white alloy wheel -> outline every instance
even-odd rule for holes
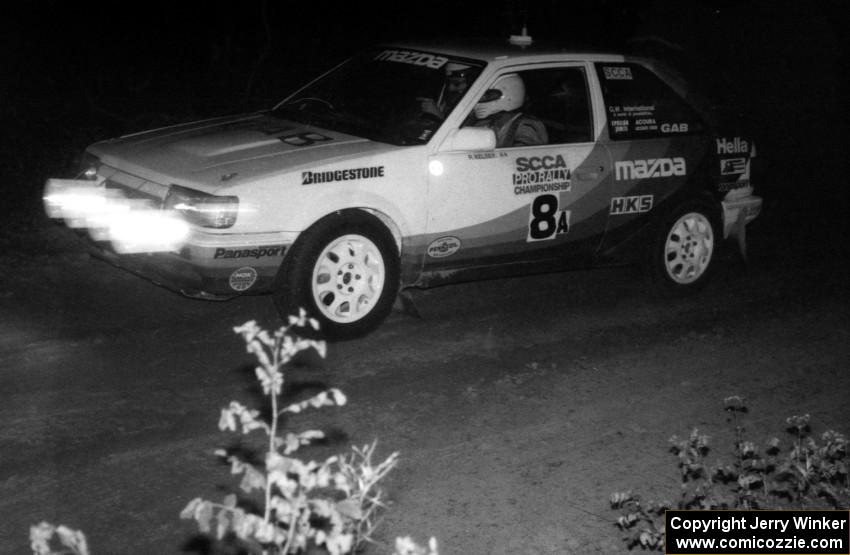
[[[311,283],[311,293],[316,306],[327,319],[339,323],[351,323],[360,320],[370,313],[378,302],[383,292],[386,275],[385,261],[378,246],[370,239],[362,235],[354,234],[347,234],[335,238],[327,244],[318,257],[313,268]]]
[[[693,283],[703,276],[709,267],[715,250],[715,239],[711,223],[704,214],[697,212],[688,212],[680,217],[671,227],[666,238],[664,248],[664,262],[666,271],[671,280],[677,284],[686,285]]]

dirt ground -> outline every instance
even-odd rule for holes
[[[736,393],[748,399],[747,436],[759,443],[782,433],[785,416],[810,413],[816,431],[849,431],[850,293],[844,257],[823,244],[764,231],[752,233],[749,263],[728,254],[710,287],[698,296],[674,302],[654,300],[633,268],[605,269],[451,286],[413,293],[421,318],[395,312],[379,330],[364,339],[331,345],[325,362],[287,374],[294,391],[337,386],[349,396],[349,406],[300,415],[289,423],[293,429],[323,428],[334,438],[330,445],[303,453],[303,457],[319,457],[378,439],[380,455],[400,450],[401,462],[383,485],[391,505],[367,553],[386,554],[395,536],[438,537],[443,555],[495,554],[625,553],[607,501],[613,491],[633,490],[648,497],[675,499],[678,486],[675,459],[667,450],[669,437],[698,427],[712,437],[713,453],[724,457],[732,447],[721,400]],[[221,303],[187,300],[90,257],[69,231],[40,222],[0,235],[0,393],[0,553],[27,553],[28,527],[44,519],[84,530],[96,555],[198,552],[204,545],[191,522],[178,520],[179,511],[196,495],[219,500],[238,484],[212,452],[245,440],[217,431],[218,411],[233,398],[256,407],[261,400],[251,374],[252,361],[230,328],[252,318],[271,328],[279,323],[269,297],[247,298]]]

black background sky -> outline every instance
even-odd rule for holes
[[[64,2],[32,1],[6,5],[0,43],[0,149],[0,183],[9,207],[37,199],[43,179],[68,170],[81,150],[94,140],[175,121],[262,108],[271,105],[297,85],[350,54],[375,42],[398,38],[487,36],[505,38],[526,24],[531,35],[540,40],[599,44],[613,49],[625,46],[630,39],[653,37],[653,44],[676,45],[660,48],[680,62],[716,96],[735,107],[740,119],[756,138],[760,154],[769,163],[773,190],[765,196],[799,207],[799,201],[846,205],[848,189],[835,178],[842,176],[847,118],[848,18],[843,0],[759,2],[642,0],[632,2],[528,0],[397,2],[183,1]],[[818,200],[799,189],[804,182],[820,181],[829,200]]]

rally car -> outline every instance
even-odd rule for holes
[[[655,60],[615,53],[579,51],[535,44],[526,37],[504,42],[425,42],[379,45],[351,57],[268,110],[157,129],[90,145],[81,174],[75,179],[48,179],[44,199],[49,215],[88,232],[110,262],[188,296],[213,299],[270,292],[283,316],[306,309],[329,338],[352,338],[372,330],[387,316],[402,288],[432,286],[457,281],[604,264],[643,262],[658,289],[674,294],[696,291],[706,283],[723,239],[736,237],[743,243],[746,225],[759,215],[762,200],[754,195],[749,173],[756,146],[744,133],[720,131],[706,103],[674,72]],[[503,107],[515,128],[520,114],[537,133],[535,142],[515,143],[482,121]]]

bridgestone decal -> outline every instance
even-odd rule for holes
[[[378,166],[376,167],[369,167],[327,171],[306,171],[302,172],[302,185],[307,185],[352,180],[379,178],[384,177],[384,166]]]

